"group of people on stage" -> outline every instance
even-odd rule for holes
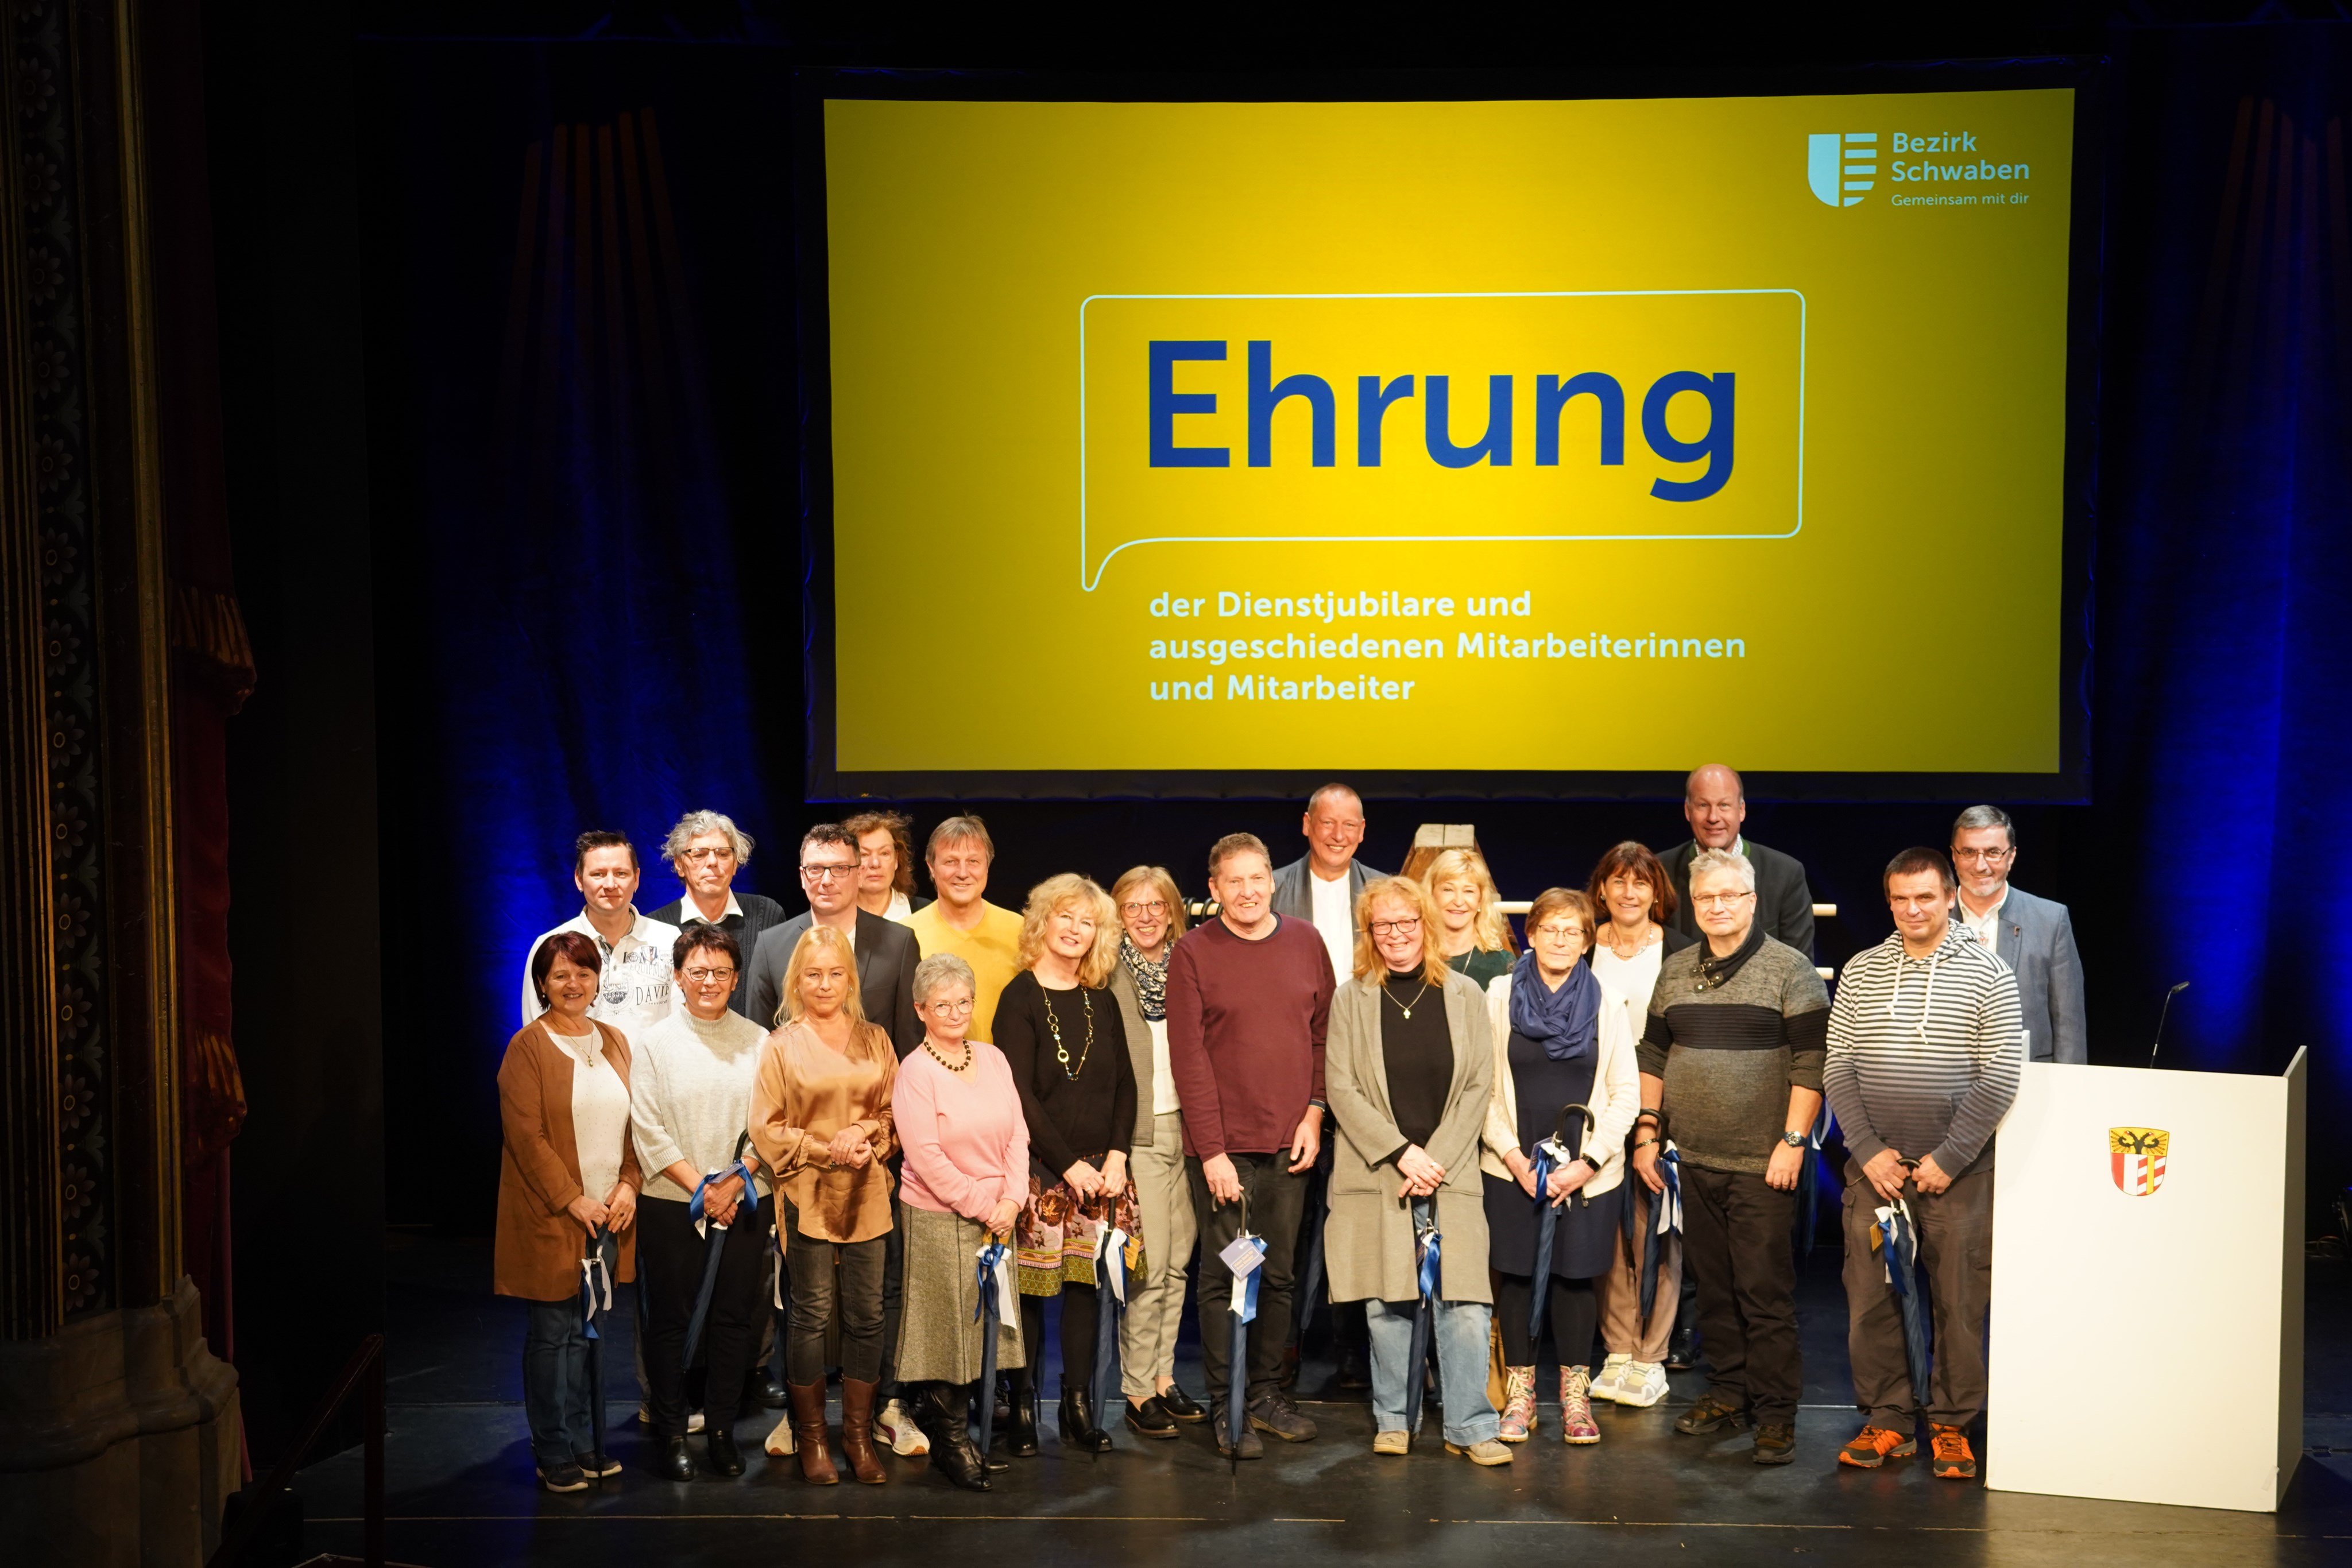
[[[1948,850],[1905,850],[1883,878],[1896,932],[1845,966],[1833,1004],[1812,956],[1813,904],[1801,864],[1745,838],[1738,775],[1717,765],[1691,774],[1684,810],[1694,836],[1662,857],[1631,841],[1608,850],[1581,887],[1550,887],[1526,910],[1524,952],[1475,849],[1443,850],[1406,878],[1362,865],[1363,802],[1336,783],[1307,803],[1307,855],[1278,868],[1262,840],[1236,832],[1209,850],[1206,916],[1195,924],[1171,873],[1140,864],[1104,887],[1075,873],[1039,883],[1018,913],[986,900],[994,846],[976,816],[940,821],[922,853],[937,900],[916,897],[909,821],[881,810],[809,829],[799,846],[803,914],[731,886],[753,846],[725,815],[691,811],[662,845],[684,896],[641,915],[635,851],[617,833],[582,834],[574,865],[584,909],[533,944],[499,1082],[505,1132],[495,1288],[526,1301],[525,1403],[541,1484],[572,1491],[610,1474],[585,1375],[588,1312],[612,1281],[639,1281],[641,1409],[666,1478],[742,1474],[733,1420],[747,1397],[788,1410],[766,1443],[816,1484],[839,1480],[827,1419],[827,1372],[840,1374],[839,1454],[859,1482],[886,1481],[885,1446],[977,1490],[1009,1462],[972,1441],[976,1398],[1013,1458],[1037,1453],[1046,1301],[1058,1296],[1060,1442],[1100,1452],[1113,1425],[1160,1440],[1202,1424],[1229,1458],[1318,1434],[1290,1397],[1301,1298],[1326,1281],[1343,1359],[1368,1371],[1377,1454],[1409,1452],[1432,1347],[1445,1451],[1497,1466],[1538,1431],[1538,1347],[1557,1346],[1559,1437],[1597,1444],[1594,1401],[1657,1405],[1678,1316],[1695,1317],[1710,1386],[1674,1427],[1692,1436],[1753,1427],[1756,1463],[1789,1461],[1801,1380],[1791,1227],[1827,1100],[1846,1150],[1843,1219],[1853,1377],[1866,1423],[1838,1458],[1868,1469],[1915,1453],[1926,1420],[1937,1476],[1974,1476],[1968,1429],[1983,1410],[1993,1135],[2029,1060],[2084,1061],[2081,973],[2065,907],[2014,889],[2015,824],[1991,805],[1960,813]],[[1933,1375],[1922,1398],[1889,1279],[1885,1238],[1897,1217],[1915,1239],[1934,1317]],[[1204,1400],[1174,1376],[1188,1273],[1200,1313]],[[1103,1324],[1116,1323],[1119,1388],[1094,1385]],[[1238,1288],[1255,1313],[1238,1337],[1228,1309]]]

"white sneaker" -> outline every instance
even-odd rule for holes
[[[689,1433],[699,1433],[704,1429],[705,1416],[700,1411],[688,1414],[688,1429]],[[636,1418],[640,1425],[651,1426],[652,1419],[648,1406],[641,1403]]]
[[[1619,1399],[1621,1380],[1632,1363],[1630,1354],[1612,1354],[1607,1356],[1602,1367],[1591,1382],[1589,1395],[1591,1399],[1614,1401]]]
[[[1622,1375],[1614,1397],[1620,1405],[1643,1408],[1653,1406],[1664,1398],[1669,1391],[1668,1378],[1663,1364],[1631,1362]]]
[[[791,1411],[782,1412],[777,1424],[765,1439],[763,1445],[764,1450],[772,1456],[787,1457],[795,1453],[796,1448]]]
[[[929,1451],[929,1441],[898,1399],[887,1402],[876,1422],[876,1434],[884,1438],[894,1453],[901,1457],[926,1456]]]

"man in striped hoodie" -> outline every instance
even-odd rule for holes
[[[1901,1201],[1915,1223],[1933,1312],[1934,1356],[1927,1406],[1937,1477],[1967,1480],[1978,1473],[1965,1429],[1981,1415],[1986,1396],[1985,1332],[1989,1303],[1994,1132],[2017,1094],[2023,1057],[2018,990],[2012,971],[1950,918],[1956,883],[1948,862],[1933,849],[1914,848],[1894,857],[1882,879],[1897,932],[1847,962],[1831,1013],[1822,1082],[1848,1150],[1843,1222],[1853,1380],[1867,1424],[1840,1453],[1840,1462],[1868,1469],[1916,1452],[1915,1405],[1900,1312],[1878,1250],[1875,1209]]]

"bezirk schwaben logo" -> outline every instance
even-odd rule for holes
[[[1808,139],[1808,182],[1812,192],[1820,201],[1833,207],[1856,205],[1874,186],[1877,171],[1878,137],[1876,132],[1853,133],[1811,133]]]

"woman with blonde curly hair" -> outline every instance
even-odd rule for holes
[[[1101,1390],[1091,1389],[1098,1310],[1094,1255],[1104,1224],[1140,1234],[1127,1164],[1136,1120],[1136,1082],[1118,999],[1108,988],[1118,956],[1121,926],[1109,896],[1087,877],[1066,873],[1041,883],[1029,894],[1016,954],[1021,968],[998,998],[993,1041],[1013,1071],[1028,1130],[1031,1167],[1028,1201],[1017,1225],[1016,1244],[1024,1344],[1040,1345],[1045,1299],[1065,1292],[1059,1336],[1063,1356],[1060,1437],[1066,1446],[1098,1452],[1111,1446],[1099,1420]],[[1034,1349],[1013,1375],[1007,1447],[1014,1456],[1036,1453],[1035,1391],[1040,1354]]]
[[[1420,883],[1435,910],[1438,927],[1432,940],[1450,968],[1464,974],[1483,988],[1512,968],[1518,951],[1507,917],[1501,912],[1497,889],[1487,865],[1474,849],[1446,849],[1433,859],[1423,873]]]

